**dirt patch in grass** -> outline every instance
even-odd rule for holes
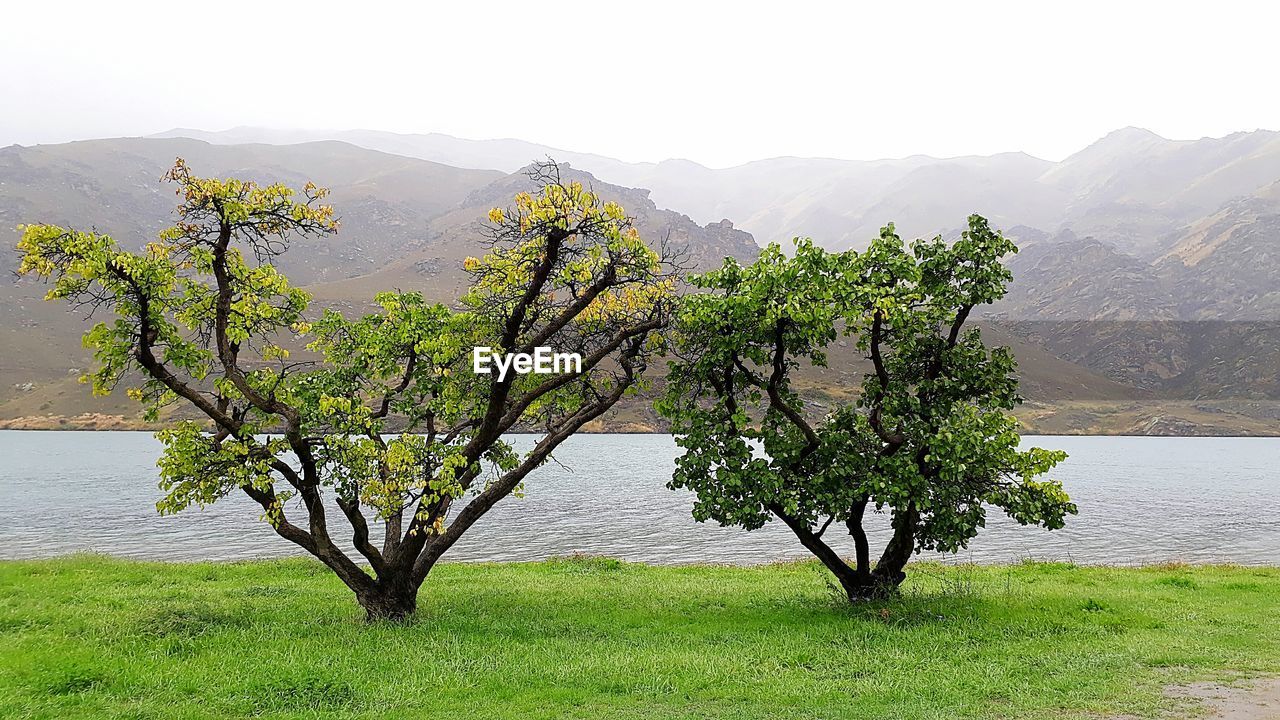
[[[1238,685],[1225,685],[1214,683],[1198,683],[1170,688],[1167,694],[1178,699],[1187,701],[1199,711],[1195,716],[1211,720],[1280,720],[1280,678],[1269,678]]]
[[[1194,718],[1198,720],[1280,720],[1280,678],[1264,678],[1230,685],[1210,682],[1203,682],[1171,686],[1165,689],[1165,695],[1177,702],[1177,709],[1164,718]],[[1138,720],[1134,715],[1110,716],[1104,720]]]

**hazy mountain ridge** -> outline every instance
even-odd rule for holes
[[[1217,212],[1189,226],[1177,235],[1169,251],[1155,262],[1155,270],[1169,288],[1180,288],[1181,316],[1198,319],[1280,319],[1280,182],[1275,182],[1251,196],[1230,202]]]
[[[1026,319],[1085,320],[1209,320],[1254,321],[1280,320],[1280,181],[1249,197],[1232,199],[1216,211],[1171,233],[1159,241],[1169,250],[1150,262],[1120,251],[1122,243],[1109,236],[1081,236],[1068,229],[1050,238],[1043,232],[1020,228],[1009,233],[1020,241],[1020,252],[1007,261],[1015,276],[1009,295],[990,310],[1000,316]]]
[[[134,138],[0,149],[0,217],[9,250],[0,255],[0,421],[49,415],[64,419],[88,411],[110,426],[122,422],[109,417],[136,413],[136,406],[120,397],[92,398],[74,382],[80,371],[94,363],[79,338],[98,318],[41,299],[47,287],[38,281],[15,278],[17,224],[47,222],[110,233],[123,247],[138,249],[173,221],[172,211],[178,200],[161,177],[180,155],[197,174],[285,182],[296,188],[311,180],[328,187],[342,225],[337,235],[301,240],[277,260],[284,273],[314,294],[313,308],[336,307],[356,314],[365,311],[378,291],[394,288],[421,291],[435,301],[454,302],[465,286],[464,257],[484,254],[482,226],[491,207],[509,205],[515,192],[535,187],[527,174],[463,169],[329,141],[292,145],[212,145],[199,140]],[[607,198],[621,201],[645,237],[684,252],[690,268],[707,270],[730,255],[749,262],[760,250],[752,237],[724,222],[700,226],[682,214],[657,207],[643,190],[613,186],[566,166],[565,179],[580,180]]]
[[[283,181],[296,188],[313,179],[333,190],[329,200],[337,207],[343,229],[337,235],[309,240],[307,248],[281,257],[281,267],[299,284],[363,274],[376,269],[382,260],[429,239],[428,220],[457,204],[473,190],[502,176],[497,172],[457,168],[418,159],[380,153],[333,141],[287,146],[261,145],[219,146],[188,139],[155,140],[134,138],[90,141],[26,148],[13,146],[0,149],[0,226],[4,226],[12,248],[18,238],[13,229],[20,223],[49,222],[109,233],[125,247],[140,248],[173,220],[172,211],[177,203],[172,187],[161,179],[180,155],[196,173],[213,176],[250,178],[262,183]],[[17,255],[7,251],[0,260],[0,269],[13,270]]]
[[[366,303],[372,296],[371,288],[396,287],[419,290],[435,301],[452,302],[463,293],[468,279],[462,269],[465,257],[482,255],[487,248],[485,230],[488,211],[493,208],[510,206],[516,193],[536,190],[537,185],[524,168],[473,190],[457,205],[434,217],[428,224],[427,241],[399,255],[386,258],[380,267],[364,275],[317,284],[311,288],[319,299],[336,303]],[[650,199],[648,190],[623,187],[601,182],[590,174],[562,164],[560,170],[562,181],[580,181],[604,199],[619,202],[626,210],[638,230],[655,248],[665,245],[677,256],[681,266],[689,270],[703,271],[719,266],[727,256],[749,263],[759,254],[759,247],[750,234],[734,228],[732,222],[725,220],[700,226],[686,215],[659,207]]]
[[[1064,320],[1178,320],[1178,304],[1150,266],[1094,238],[1080,238],[1070,231],[1063,231],[1052,238],[1023,243],[1018,253],[1007,261],[1014,277],[1006,297],[991,307],[986,314],[1022,319],[1029,318]]]
[[[438,134],[416,135],[366,131],[312,132],[238,128],[221,132],[172,130],[161,136],[195,136],[211,142],[284,142],[331,137],[367,147],[460,166],[512,170],[549,154],[608,183],[649,189],[658,205],[676,208],[702,224],[728,217],[763,243],[804,234],[833,249],[864,245],[888,219],[906,236],[940,234],[958,226],[956,213],[980,212],[1000,226],[1026,225],[1053,232],[1068,228],[1081,235],[1107,236],[1122,251],[1149,262],[1168,250],[1159,241],[1234,198],[1249,195],[1280,178],[1280,133],[1264,130],[1190,141],[1172,141],[1136,127],[1118,130],[1056,164],[1018,152],[940,159],[923,156],[871,161],[781,157],[713,170],[685,159],[636,164],[514,140],[466,140]]]
[[[1145,235],[1143,253],[1128,253],[1134,208],[1168,223],[1192,210],[1153,206],[1115,191],[1120,176],[1135,164],[1135,152],[1119,152],[1125,142],[1173,153],[1162,139],[1127,131],[1107,138],[1100,152],[1058,165],[1019,154],[941,161],[920,157],[874,163],[783,158],[731,168],[742,181],[742,197],[722,198],[713,181],[722,172],[680,161],[623,167],[629,172],[688,178],[685,199],[724,210],[708,221],[663,208],[655,192],[602,180],[573,166],[562,171],[626,206],[645,237],[684,249],[697,270],[715,266],[727,255],[750,261],[759,250],[751,234],[736,228],[739,208],[758,225],[822,227],[819,238],[865,236],[892,219],[906,238],[919,235],[910,225],[934,221],[947,236],[989,196],[1009,196],[987,207],[993,221],[1018,240],[1023,251],[1008,260],[1016,275],[1008,297],[987,312],[987,331],[994,341],[1013,345],[1029,400],[1023,419],[1048,432],[1280,432],[1279,333],[1269,319],[1279,319],[1280,175],[1245,196],[1234,196],[1159,236]],[[135,138],[0,149],[0,224],[49,221],[111,232],[127,246],[140,246],[170,221],[175,198],[160,177],[179,154],[199,173],[328,185],[344,226],[337,235],[296,247],[280,261],[284,271],[315,294],[317,305],[361,311],[380,288],[420,289],[433,299],[452,302],[466,284],[461,259],[484,252],[481,229],[486,212],[533,185],[523,173],[465,169],[328,140],[289,145],[215,145],[196,140]],[[87,326],[81,316],[40,300],[42,285],[0,280],[0,340],[6,348],[0,367],[0,421],[48,426],[39,416],[64,417],[89,410],[113,417],[133,410],[117,398],[90,400],[73,375],[91,362],[77,340]],[[1101,233],[1054,228],[1045,218],[1079,211],[1064,199],[1073,193],[1100,194],[1125,210]],[[838,397],[858,382],[857,358],[811,378]],[[1244,167],[1255,173],[1271,142],[1264,139],[1224,145],[1249,150]],[[655,427],[654,418],[640,406],[621,409],[622,427]],[[1035,200],[1024,205],[1020,188],[1035,186]],[[847,212],[837,211],[846,196],[862,198]],[[1205,159],[1194,170],[1235,164]],[[11,271],[17,256],[6,253],[0,267]],[[1263,320],[1253,324],[1182,321]]]

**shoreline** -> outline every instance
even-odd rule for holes
[[[1039,568],[1053,568],[1062,570],[1137,571],[1171,572],[1200,570],[1251,571],[1280,571],[1280,560],[1270,559],[1266,562],[1250,563],[1223,561],[1172,561],[1095,563],[1029,558],[1015,561],[950,561],[935,559],[913,559],[907,566],[908,576],[913,569],[946,571]],[[569,563],[606,563],[619,566],[655,570],[739,570],[748,571],[775,568],[780,570],[807,569],[822,570],[821,563],[810,556],[753,563],[740,563],[707,561],[663,563],[627,560],[604,554],[572,553],[535,560],[451,560],[446,557],[439,561],[438,566],[456,566],[474,568],[535,567]],[[285,555],[226,559],[174,560],[152,559],[92,551],[79,551],[48,556],[16,558],[0,558],[0,567],[7,565],[93,561],[178,568],[205,565],[226,567],[299,563],[314,563],[316,567],[324,567],[319,561],[306,553]]]
[[[1024,437],[1098,437],[1198,439],[1203,438],[1238,439],[1271,439],[1280,438],[1280,426],[1272,433],[1236,433],[1158,434],[1131,432],[1097,432],[1079,431],[1075,432],[1059,431],[1050,432],[1024,429],[1019,433]],[[0,431],[29,432],[102,432],[155,433],[171,426],[164,424],[123,423],[119,426],[100,427],[84,424],[74,425],[44,424],[15,426],[13,421],[0,420]],[[663,436],[672,434],[661,430],[646,430],[619,428],[579,430],[575,435]],[[518,436],[541,434],[533,431],[522,431],[508,434]]]

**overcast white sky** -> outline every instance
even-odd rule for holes
[[[924,153],[941,157],[1018,150],[1057,160],[1116,128],[1136,124],[1178,140],[1280,126],[1280,93],[1276,92],[1275,30],[1280,24],[1280,3],[1217,1],[1212,3],[1136,2],[774,2],[520,2],[322,3],[197,1],[67,3],[54,0],[5,0],[0,58],[0,146],[151,133],[179,126],[215,130],[238,126],[441,132],[469,138],[512,137],[635,161],[685,157],[716,167],[780,155],[868,159]]]

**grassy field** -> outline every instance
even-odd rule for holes
[[[854,609],[836,600],[816,565],[658,568],[600,559],[572,559],[530,564],[443,565],[427,580],[413,624],[365,626],[350,595],[317,564],[305,560],[224,564],[148,564],[92,557],[0,563],[0,718],[399,718],[426,717],[488,718],[1103,718],[1123,714],[1154,717],[1169,709],[1160,689],[1168,683],[1280,673],[1280,568],[1180,567],[1113,569],[1034,564],[1000,567],[915,566],[904,599]]]

